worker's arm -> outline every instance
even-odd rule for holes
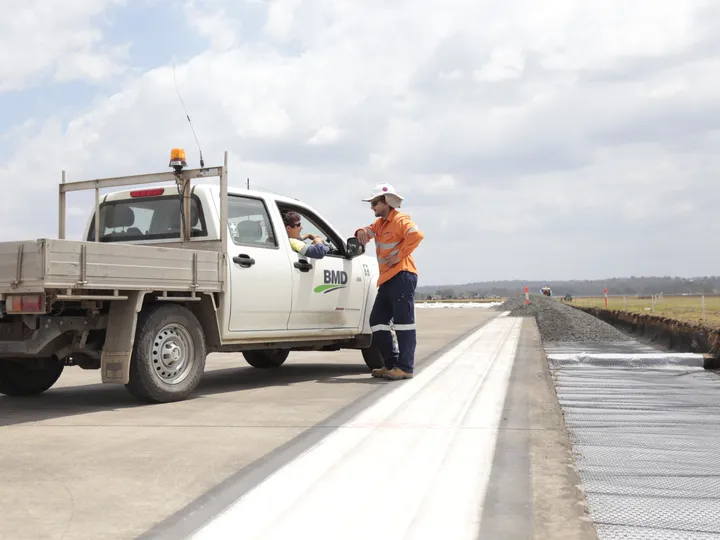
[[[375,229],[375,222],[370,225],[356,230],[354,236],[359,239],[362,245],[368,244],[369,240],[374,238],[376,234]]]
[[[424,238],[424,234],[420,231],[415,223],[411,219],[407,219],[402,222],[401,227],[403,238],[400,243],[398,253],[394,259],[397,262],[411,255]]]

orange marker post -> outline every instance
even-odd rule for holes
[[[607,287],[604,287],[604,303],[606,309],[608,306],[608,300]]]
[[[529,288],[526,284],[525,289],[525,301],[526,305],[529,305],[530,301],[529,300]]]

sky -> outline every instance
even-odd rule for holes
[[[700,0],[546,0],[541,3],[529,0],[184,0],[2,0],[5,16],[0,19],[0,174],[5,186],[0,215],[0,241],[57,236],[57,186],[64,168],[68,181],[166,171],[171,147],[185,148],[190,167],[199,167],[198,148],[175,89],[175,81],[194,124],[206,166],[219,165],[228,150],[230,185],[259,187],[305,200],[347,236],[374,218],[364,199],[378,182],[390,182],[406,198],[401,210],[409,214],[426,236],[414,254],[422,286],[506,279],[550,280],[665,275],[693,277],[718,274],[720,225],[713,217],[720,204],[720,38],[720,3]],[[93,201],[92,193],[68,195],[68,236],[79,240]]]

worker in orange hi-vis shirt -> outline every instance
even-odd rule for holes
[[[413,378],[416,340],[414,296],[418,278],[418,272],[411,254],[425,237],[408,215],[398,211],[403,199],[390,184],[379,184],[373,191],[371,197],[363,200],[370,203],[377,219],[369,226],[356,230],[355,235],[363,246],[374,238],[376,245],[376,252],[379,265],[378,293],[369,319],[373,334],[373,346],[379,350],[384,360],[385,367],[371,371],[373,377],[395,380]],[[391,319],[394,323],[398,345],[396,350],[391,333]]]

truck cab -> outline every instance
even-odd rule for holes
[[[353,249],[338,231],[312,207],[296,199],[267,192],[229,187],[227,200],[229,233],[223,250],[226,255],[227,290],[218,302],[221,340],[225,343],[265,340],[336,338],[354,338],[358,333],[369,334],[368,318],[374,297],[378,272],[376,259]],[[124,190],[105,195],[100,204],[100,242],[175,247],[179,243],[181,223],[178,219],[181,199],[175,184],[143,189]],[[219,187],[200,183],[191,189],[191,234],[188,246],[200,250],[220,240]],[[305,257],[292,250],[281,215],[292,210],[301,216],[303,232],[321,236],[331,249],[322,260]],[[87,241],[94,242],[94,211],[88,220],[84,235]]]

